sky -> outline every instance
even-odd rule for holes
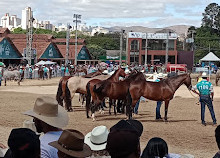
[[[153,28],[158,28],[170,26],[175,25],[187,25],[199,27],[201,24],[202,15],[207,5],[214,2],[220,5],[220,0],[153,0],[0,0],[0,18],[6,14],[4,13],[9,13],[9,15],[16,15],[21,18],[22,9],[28,6],[32,8],[35,19],[46,21],[44,20],[49,20],[52,24],[56,25],[59,23],[74,25],[73,20],[73,14],[78,14],[82,15],[81,21],[88,26],[100,26],[104,27],[121,26],[141,26]]]

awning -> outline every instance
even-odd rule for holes
[[[204,57],[200,60],[202,61],[220,61],[220,59],[213,53],[211,52],[209,53]]]

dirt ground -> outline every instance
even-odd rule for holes
[[[190,93],[185,86],[182,86],[176,91],[174,99],[170,103],[168,114],[168,123],[155,121],[155,114],[156,102],[152,101],[145,102],[141,102],[139,110],[139,115],[134,116],[134,118],[142,122],[144,127],[144,131],[141,137],[141,147],[143,150],[148,141],[153,137],[161,137],[168,143],[169,151],[170,153],[191,154],[198,158],[211,158],[218,150],[215,140],[214,133],[215,128],[211,124],[212,122],[210,114],[207,108],[205,118],[208,124],[206,127],[201,126],[200,106],[195,104],[198,102],[198,97],[194,98]],[[55,97],[59,78],[54,78],[54,79],[42,81],[40,80],[26,80],[20,84],[22,86],[18,86],[13,82],[8,82],[9,85],[0,87],[0,142],[7,144],[7,139],[12,128],[21,127],[24,120],[30,119],[30,117],[22,115],[22,112],[32,109],[35,101],[37,97],[44,95]],[[91,131],[95,126],[104,125],[109,128],[121,119],[126,119],[125,115],[121,114],[116,116],[107,114],[107,108],[104,115],[96,112],[97,120],[93,123],[91,119],[86,118],[85,108],[80,106],[77,95],[73,100],[74,112],[68,113],[70,118],[69,125],[65,128],[70,128],[79,130],[85,134]],[[214,108],[218,124],[220,122],[220,100],[220,87],[215,86]],[[162,106],[161,112],[164,117],[164,106]]]

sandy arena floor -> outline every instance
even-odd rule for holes
[[[135,116],[134,118],[142,122],[144,126],[144,131],[141,138],[141,148],[143,149],[146,145],[149,139],[153,137],[160,137],[167,141],[170,153],[175,153],[184,154],[188,153],[193,155],[197,158],[211,158],[218,150],[215,140],[214,133],[215,128],[211,124],[212,122],[210,114],[206,107],[206,120],[208,124],[206,127],[201,126],[200,115],[200,106],[195,104],[199,98],[194,98],[190,93],[185,86],[181,86],[176,92],[174,99],[170,103],[168,114],[168,123],[155,121],[155,114],[156,102],[150,101],[140,103],[139,115]],[[22,86],[18,86],[13,82],[9,82],[7,87],[4,86],[0,87],[0,142],[7,144],[7,139],[12,128],[21,127],[24,120],[31,118],[20,114],[27,110],[32,109],[36,98],[42,95],[47,95],[55,97],[59,78],[54,78],[54,79],[42,81],[40,80],[26,80],[20,84]],[[86,118],[85,108],[78,103],[78,95],[73,100],[74,112],[68,113],[70,118],[69,126],[65,127],[79,130],[85,134],[90,131],[96,126],[101,125],[105,125],[109,128],[121,119],[125,119],[125,115],[118,115],[116,116],[108,114],[106,108],[106,113],[103,115],[96,113],[97,119],[96,123],[91,120]],[[214,103],[214,109],[218,123],[220,123],[220,87],[214,87],[215,92]],[[164,106],[162,106],[162,116],[164,116]]]

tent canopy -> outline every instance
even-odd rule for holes
[[[35,64],[38,65],[47,65],[56,64],[56,62],[48,61],[42,61],[42,60],[39,62]]]
[[[211,52],[209,53],[204,57],[200,60],[202,61],[220,61],[220,59],[213,53]]]

